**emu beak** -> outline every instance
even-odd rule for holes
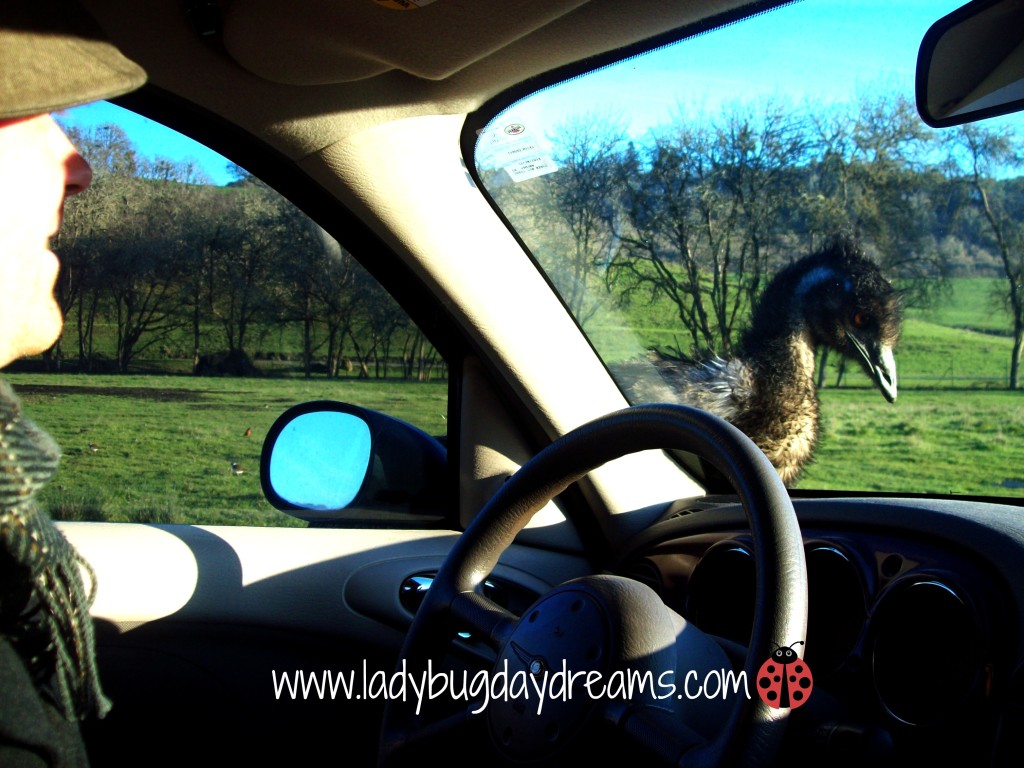
[[[852,333],[847,333],[848,337],[861,357],[869,373],[887,401],[891,403],[897,399],[897,378],[895,361],[891,347],[870,341],[866,343]]]

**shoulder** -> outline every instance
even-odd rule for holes
[[[35,687],[21,658],[6,637],[0,636],[0,689],[3,693],[0,703],[0,766],[88,766],[88,761],[77,722],[66,720],[53,705],[46,701]]]

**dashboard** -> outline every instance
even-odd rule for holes
[[[101,564],[98,638],[108,691],[119,703],[116,714],[99,723],[93,741],[119,755],[127,732],[142,741],[160,738],[187,707],[193,721],[223,730],[222,715],[231,711],[239,721],[235,744],[286,720],[307,728],[311,746],[332,722],[360,723],[358,747],[373,755],[378,709],[358,701],[282,703],[267,694],[267,669],[358,669],[367,658],[374,669],[389,669],[416,606],[417,593],[426,587],[456,538],[450,533],[393,532],[385,548],[376,532],[338,529],[279,530],[67,523],[61,529],[92,562]],[[809,624],[806,638],[776,638],[778,645],[798,645],[813,675],[813,695],[792,712],[779,765],[883,765],[909,759],[934,765],[1018,765],[1024,746],[1024,511],[1016,506],[953,500],[870,498],[794,500],[808,558]],[[751,540],[744,510],[733,499],[708,497],[676,505],[664,518],[622,544],[611,570],[650,585],[665,603],[709,633],[722,637],[728,654],[743,662],[756,600]],[[589,572],[589,563],[566,553],[512,545],[493,572],[489,597],[518,615],[553,586]],[[161,620],[139,621],[141,608],[153,612],[166,584],[191,585]],[[488,668],[481,642],[466,636],[459,644],[470,656],[467,666]]]
[[[805,642],[802,655],[813,675],[815,696],[794,713],[794,727],[806,729],[808,738],[789,741],[816,745],[820,757],[855,762],[912,756],[944,764],[966,760],[974,764],[1003,755],[1021,755],[1024,675],[1021,671],[1024,604],[1024,508],[940,499],[795,499],[807,560],[809,598],[807,638],[778,638],[779,647]],[[618,571],[654,587],[666,604],[709,633],[745,647],[750,636],[756,600],[753,546],[743,510],[734,499],[712,498],[678,508],[633,544]]]

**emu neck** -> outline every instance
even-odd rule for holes
[[[788,484],[796,480],[803,465],[810,459],[817,441],[819,414],[819,405],[814,383],[815,363],[814,346],[809,330],[791,316],[785,319],[771,318],[759,326],[755,323],[742,339],[742,354],[752,370],[753,392],[747,412],[736,425],[754,440],[777,468],[784,482]]]
[[[773,385],[771,392],[764,392],[765,396],[780,395],[784,394],[785,390],[794,389],[804,390],[807,384],[811,385],[812,393],[815,370],[815,346],[807,329],[797,327],[786,333],[762,338],[755,349],[744,343],[743,354],[750,366],[758,372],[757,381],[769,382]]]
[[[769,285],[755,311],[750,326],[741,337],[740,354],[758,373],[756,381],[773,383],[772,391],[763,393],[767,396],[779,394],[778,384],[790,384],[802,391],[808,383],[812,392],[815,364],[815,346],[804,317],[800,301],[789,292],[789,287],[776,284]]]

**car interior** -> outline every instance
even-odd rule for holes
[[[949,448],[947,488],[903,482],[903,467],[924,461],[905,444],[873,446],[880,487],[786,486],[767,457],[744,432],[705,410],[651,399],[624,385],[624,360],[660,382],[647,339],[629,337],[617,309],[589,316],[553,263],[554,231],[582,231],[533,216],[570,156],[545,111],[575,103],[589,73],[642,71],[653,89],[673,82],[646,58],[752,30],[726,49],[729,58],[776,46],[756,24],[806,10],[807,49],[839,45],[815,26],[829,2],[522,0],[499,4],[443,0],[150,0],[84,0],[111,40],[148,71],[148,85],[115,103],[200,142],[273,187],[352,254],[427,336],[448,366],[445,433],[408,424],[383,407],[329,400],[268,405],[275,421],[263,443],[259,479],[272,506],[302,520],[302,527],[62,521],[60,528],[96,572],[95,618],[101,679],[114,707],[105,719],[83,725],[93,765],[229,761],[401,765],[440,757],[456,764],[560,764],[585,758],[655,765],[794,764],[1011,764],[1024,752],[1024,529],[1017,466],[987,466],[995,480],[988,490],[953,493],[959,447]],[[1021,108],[1020,10],[1013,0],[977,0],[921,10],[903,87],[919,104],[913,121],[944,130]],[[678,87],[724,115],[753,79],[715,64]],[[869,377],[853,380],[880,414],[899,414],[913,372],[901,367],[900,396],[882,397]],[[607,85],[587,112],[591,128],[627,119]],[[597,228],[641,230],[642,221],[583,201]],[[818,452],[842,451],[844,435],[827,410]],[[590,689],[588,674],[620,683],[635,672],[649,685]],[[907,322],[897,349],[897,364],[910,357],[917,326]],[[797,247],[789,241],[764,263],[782,268]],[[1020,444],[1019,420],[1008,415],[1001,441]],[[886,10],[864,22],[869,34],[883,35]],[[668,329],[662,349],[680,349],[682,330]],[[493,683],[515,680],[520,696],[502,696]],[[573,689],[542,689],[559,671]],[[637,168],[655,167],[636,138]],[[165,468],[171,485],[186,483],[181,468]],[[654,300],[639,286],[630,307]],[[957,387],[940,410],[957,411]],[[608,269],[615,256],[588,261]],[[983,451],[962,460],[985,464]]]

